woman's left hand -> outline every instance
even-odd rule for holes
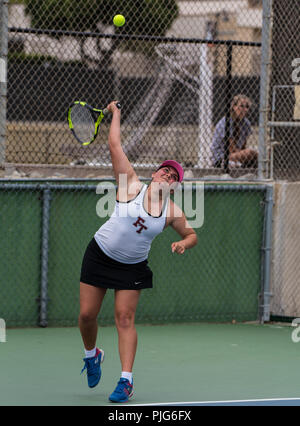
[[[180,242],[173,242],[171,246],[172,251],[173,253],[176,252],[178,254],[183,254],[185,251],[185,245],[183,241],[178,241]]]

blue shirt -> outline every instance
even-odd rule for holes
[[[212,155],[212,159],[213,163],[223,160],[224,156],[224,149],[225,127],[226,119],[224,116],[217,124],[214,133],[211,148]],[[241,122],[240,134],[239,139],[235,147],[239,150],[243,149],[245,143],[248,137],[252,132],[251,125],[250,121],[245,117]],[[233,134],[233,121],[230,117],[230,138]]]

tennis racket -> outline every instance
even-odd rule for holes
[[[85,102],[80,101],[76,101],[68,108],[68,121],[69,127],[73,134],[76,139],[81,145],[86,146],[92,143],[96,139],[101,121],[109,112],[106,108],[102,110],[94,108]],[[120,110],[121,106],[120,103],[116,103],[117,106]]]

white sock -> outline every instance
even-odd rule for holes
[[[96,355],[96,346],[94,349],[90,350],[88,350],[84,349],[85,355],[86,359],[87,358],[95,357]]]
[[[128,379],[131,384],[132,384],[132,376],[133,376],[132,372],[130,372],[122,371],[121,376],[121,378],[125,378]]]

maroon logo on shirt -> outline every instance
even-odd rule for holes
[[[140,217],[138,217],[137,221],[134,223],[132,224],[136,227],[139,227],[139,229],[135,232],[140,233],[144,228],[146,231],[147,227],[142,224],[146,221]]]

